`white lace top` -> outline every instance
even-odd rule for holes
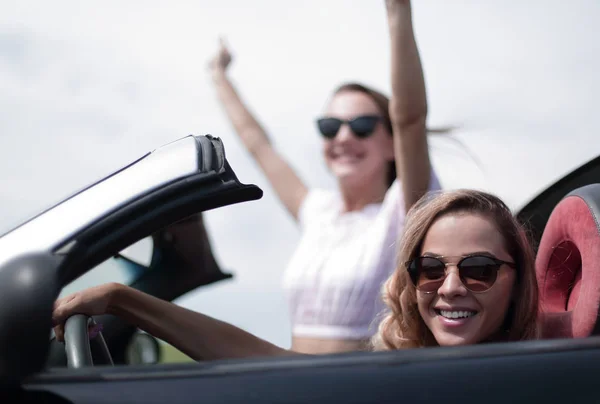
[[[341,213],[342,205],[339,193],[316,189],[309,192],[299,211],[299,219],[303,235],[284,276],[284,288],[288,294],[293,336],[317,338],[348,339],[364,339],[374,335],[377,325],[371,323],[383,308],[380,296],[381,285],[396,268],[396,247],[398,236],[403,228],[405,213],[400,183],[397,179],[388,190],[382,203],[368,205],[361,211]],[[440,185],[433,171],[429,190],[440,190]]]

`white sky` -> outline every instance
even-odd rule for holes
[[[289,346],[289,328],[285,298],[280,288],[281,275],[298,239],[298,230],[275,199],[266,181],[237,140],[215,99],[205,68],[221,33],[227,37],[235,56],[231,76],[280,149],[310,186],[333,186],[322,161],[313,118],[320,113],[331,90],[345,80],[365,82],[389,93],[389,50],[383,1],[307,0],[300,2],[267,0],[177,1],[106,1],[102,2],[5,0],[0,3],[0,181],[0,228],[36,211],[156,147],[186,135],[210,133],[223,138],[231,165],[243,182],[256,183],[266,191],[263,200],[208,212],[208,224],[220,264],[236,273],[236,280],[200,290],[180,300],[185,305],[231,322],[283,346]],[[599,154],[596,113],[600,82],[600,44],[595,26],[600,17],[600,3],[595,0],[532,0],[528,1],[414,0],[415,29],[426,73],[430,110],[429,125],[460,125],[456,134],[485,164],[485,173],[478,171],[461,150],[445,139],[431,139],[433,162],[445,187],[477,187],[492,190],[516,208],[562,174]]]

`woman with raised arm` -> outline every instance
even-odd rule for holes
[[[429,190],[440,189],[430,163],[426,133],[427,105],[422,67],[413,33],[410,2],[406,0],[386,0],[392,55],[392,102],[382,94],[359,84],[344,84],[335,91],[324,114],[317,122],[323,141],[323,154],[328,167],[337,180],[337,190],[330,191],[308,188],[271,144],[264,130],[244,105],[225,72],[232,58],[223,45],[211,64],[211,73],[219,99],[241,140],[263,170],[283,204],[301,226],[302,238],[284,276],[284,285],[288,293],[292,324],[292,351],[319,354],[365,349],[376,330],[371,324],[382,307],[377,303],[381,285],[395,269],[396,241],[403,228],[406,211]],[[287,352],[229,325],[156,299],[125,287],[112,285],[95,289],[61,301],[57,307],[59,323],[68,314],[89,306],[93,302],[103,302],[96,311],[106,311],[123,316],[141,328],[169,342],[194,358],[211,358]],[[104,294],[115,298],[102,300]]]
[[[210,65],[213,80],[218,97],[238,136],[261,168],[284,206],[299,223],[302,233],[300,242],[284,275],[284,286],[288,295],[292,324],[292,350],[310,353],[322,353],[361,349],[374,331],[371,323],[379,308],[375,302],[380,285],[394,269],[395,242],[402,229],[405,211],[428,190],[440,188],[431,167],[426,134],[427,104],[423,74],[412,26],[410,1],[405,0],[387,0],[386,4],[392,51],[392,102],[380,93],[357,83],[342,84],[332,95],[324,115],[317,120],[318,128],[322,136],[323,154],[328,167],[337,180],[337,190],[330,191],[308,188],[281,155],[273,147],[264,129],[247,109],[228,77],[227,70],[232,58],[224,43]]]

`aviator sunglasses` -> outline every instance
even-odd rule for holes
[[[378,122],[383,120],[382,116],[372,115],[362,115],[349,120],[343,120],[338,118],[328,117],[317,119],[317,126],[322,136],[328,139],[333,139],[337,134],[343,123],[344,124],[348,124],[355,135],[361,139],[369,137],[373,132]]]
[[[494,284],[497,278],[498,271],[502,265],[506,265],[512,268],[516,267],[514,263],[501,260],[493,257],[482,255],[472,255],[463,257],[456,265],[459,271],[459,276],[461,281],[468,290],[477,293],[484,292],[490,289]],[[411,279],[417,290],[426,293],[432,293],[438,290],[444,282],[447,275],[446,268],[450,263],[442,262],[441,257],[421,256],[405,263]]]

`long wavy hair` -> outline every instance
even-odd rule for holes
[[[538,293],[534,265],[534,253],[526,231],[512,214],[508,207],[498,198],[488,193],[471,190],[456,190],[426,194],[407,213],[403,236],[400,241],[399,266],[382,287],[382,297],[387,308],[382,315],[377,332],[370,342],[373,350],[389,350],[433,346],[438,345],[433,335],[424,322],[418,311],[416,289],[411,280],[404,263],[420,255],[423,241],[432,223],[441,216],[452,213],[467,213],[480,214],[493,220],[505,243],[505,248],[516,264],[516,294],[506,314],[503,333],[499,333],[495,340],[512,341],[538,338],[537,318],[538,308]]]

